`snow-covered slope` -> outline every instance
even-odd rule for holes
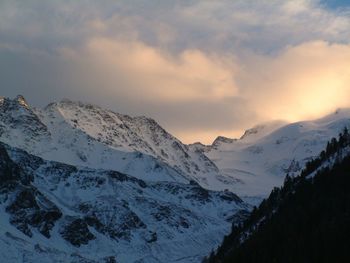
[[[23,97],[19,96],[15,99],[1,98],[0,103],[0,140],[10,145],[21,148],[44,159],[93,168],[116,170],[138,178],[156,182],[163,181],[185,183],[194,180],[207,189],[216,190],[228,189],[242,196],[266,196],[274,186],[280,186],[286,173],[297,173],[307,160],[317,155],[325,146],[326,142],[339,133],[343,127],[349,124],[350,110],[342,109],[321,119],[290,124],[278,121],[261,124],[247,130],[240,139],[232,139],[219,136],[210,146],[198,143],[187,146],[167,132],[153,120],[145,117],[131,117],[113,112],[94,105],[66,100],[50,104],[42,110],[29,106]]]
[[[186,184],[171,182],[154,182],[142,180],[115,171],[84,168],[45,160],[22,151],[0,143],[0,244],[1,262],[11,263],[16,262],[141,262],[149,263],[156,262],[197,262],[219,244],[223,236],[228,233],[232,221],[240,221],[248,208],[237,196],[229,192],[216,192],[205,190],[196,183]]]
[[[229,183],[234,182],[229,189],[241,196],[266,196],[274,186],[280,186],[283,182],[284,178],[287,173],[291,175],[298,173],[304,165],[306,161],[318,155],[322,149],[323,150],[330,139],[337,136],[345,126],[349,127],[350,123],[350,109],[341,109],[323,118],[311,121],[304,121],[285,125],[281,122],[275,122],[257,126],[249,130],[238,140],[231,140],[220,137],[210,146],[203,146],[196,144],[191,147],[202,151],[214,162],[221,171],[225,180]]]
[[[202,152],[194,151],[167,132],[153,120],[145,117],[131,117],[106,110],[94,105],[66,100],[56,103],[52,103],[43,109],[31,108],[21,95],[13,100],[4,97],[0,102],[0,139],[10,145],[24,149],[43,158],[75,165],[82,165],[92,168],[111,169],[120,171],[142,179],[158,181],[165,181],[186,182],[194,180],[206,186],[207,180],[218,175],[219,171],[213,162],[206,157]]]

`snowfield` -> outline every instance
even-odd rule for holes
[[[241,222],[252,207],[269,194],[273,187],[282,185],[286,173],[294,175],[299,173],[307,161],[319,154],[329,140],[350,124],[350,109],[341,109],[321,119],[288,124],[280,121],[261,124],[247,130],[239,140],[220,136],[210,145],[196,144],[186,145],[163,129],[155,120],[145,117],[130,117],[90,104],[65,100],[53,103],[41,109],[30,106],[21,95],[14,99],[0,98],[0,248],[3,262],[140,262],[150,263],[157,262],[198,262],[220,244],[224,236],[229,233],[232,222]]]
[[[232,222],[240,222],[250,208],[237,196],[229,192],[220,192],[208,191],[194,182],[187,184],[171,182],[158,182],[146,181],[114,171],[85,168],[45,160],[9,146],[0,143],[0,172],[1,176],[0,207],[1,211],[0,230],[0,252],[7,262],[70,262],[137,262],[198,262],[215,247],[219,245],[223,236],[229,232]]]
[[[236,140],[220,137],[211,145],[207,146],[196,144],[189,146],[200,150],[210,159],[214,162],[221,172],[223,180],[227,180],[227,183],[233,182],[228,189],[236,193],[244,199],[254,201],[254,197],[266,197],[270,192],[274,186],[281,186],[287,173],[292,176],[299,173],[307,161],[317,156],[325,147],[328,141],[333,137],[337,137],[344,127],[349,127],[350,123],[350,109],[339,109],[334,113],[320,119],[309,121],[304,121],[290,124],[286,124],[282,122],[275,122],[258,125],[247,131],[241,138]]]
[[[0,248],[4,262],[152,262],[198,262],[220,243],[224,235],[230,231],[231,223],[242,221],[251,207],[230,191],[210,191],[200,186],[199,182],[205,184],[207,178],[218,176],[219,170],[202,152],[194,151],[169,134],[154,121],[144,117],[133,118],[111,112],[89,104],[66,101],[51,104],[43,109],[31,108],[22,96],[12,100],[5,98],[0,101],[0,184]]]

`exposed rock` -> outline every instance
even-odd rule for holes
[[[221,197],[223,193],[205,190],[194,180],[190,184],[163,181],[155,182],[142,180],[120,172],[78,167],[41,159],[26,152],[0,143],[0,176],[3,183],[0,187],[0,206],[7,213],[4,218],[8,217],[8,221],[0,221],[0,227],[6,227],[12,234],[0,238],[1,245],[17,243],[21,245],[15,248],[18,253],[24,253],[26,262],[33,262],[35,257],[54,257],[59,262],[70,262],[89,263],[117,261],[131,263],[148,257],[157,262],[174,262],[178,257],[194,255],[192,247],[196,246],[196,254],[204,255],[219,243],[230,227],[230,223],[226,221],[226,217],[233,215],[237,209],[248,209],[246,205],[229,198]],[[71,246],[76,253],[71,254],[71,250],[51,245],[56,241],[60,242],[67,241],[66,246]],[[15,227],[30,238],[25,239],[17,237],[19,231],[13,231]],[[45,243],[40,235],[47,237],[50,241]],[[211,235],[209,243],[203,238]],[[157,255],[153,255],[153,249],[157,249]],[[93,250],[92,254],[87,252],[87,248]],[[164,250],[159,250],[158,247],[168,247]],[[167,249],[172,249],[170,256]],[[98,250],[103,246],[106,250]],[[26,250],[29,246],[33,250]]]
[[[14,200],[11,204],[6,207],[6,212],[11,213],[10,222],[14,225],[21,231],[25,234],[31,237],[32,233],[30,229],[30,226],[38,229],[39,232],[49,239],[50,235],[50,231],[53,227],[55,223],[62,215],[60,211],[55,205],[45,198],[42,194],[31,187],[27,187],[21,190],[22,186],[18,185],[19,191],[16,195]]]
[[[75,219],[75,220],[65,226],[64,227],[60,232],[63,238],[68,241],[73,245],[77,247],[88,244],[89,242],[90,241],[96,238],[93,234],[89,231],[87,222],[85,220],[81,219]]]
[[[218,136],[214,141],[212,144],[213,147],[216,147],[222,144],[229,144],[234,142],[238,140],[237,139],[233,139],[222,136]]]

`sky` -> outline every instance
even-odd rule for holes
[[[0,0],[0,95],[10,97],[23,94],[32,105],[41,107],[51,102],[67,98],[96,104],[118,112],[134,116],[143,115],[154,118],[166,129],[186,143],[198,141],[209,144],[218,136],[239,137],[244,130],[257,124],[277,120],[292,122],[320,117],[342,107],[350,107],[350,1],[332,0],[254,0],[137,0],[122,1],[106,0],[97,1],[87,0],[74,1],[70,0],[50,1],[28,0]]]

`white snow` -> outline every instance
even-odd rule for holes
[[[46,258],[41,262],[71,262],[73,255],[80,255],[82,258],[100,262],[103,257],[116,256],[117,262],[131,263],[136,262],[198,262],[214,248],[220,244],[224,235],[229,232],[232,223],[227,219],[241,210],[246,210],[250,208],[244,202],[237,202],[223,198],[229,193],[219,192],[207,192],[209,199],[203,199],[196,191],[201,189],[194,185],[170,182],[141,182],[132,177],[112,177],[109,171],[80,168],[71,170],[70,166],[49,162],[39,162],[29,159],[30,167],[23,161],[31,158],[21,151],[8,149],[11,159],[22,164],[22,168],[26,171],[33,169],[34,179],[32,185],[59,208],[63,215],[55,224],[49,239],[39,233],[37,229],[32,228],[33,238],[26,236],[9,223],[9,217],[4,208],[11,200],[0,201],[0,250],[7,263],[20,262],[39,262],[41,257]],[[59,232],[70,217],[83,218],[86,214],[96,216],[100,221],[109,227],[125,231],[124,235],[115,239],[104,234],[92,227],[88,229],[97,237],[86,245],[75,247],[62,238]],[[134,213],[146,226],[129,228],[124,225],[130,223],[130,218],[126,217],[129,213]],[[157,240],[148,242],[152,233],[156,233]],[[85,212],[79,207],[86,206],[89,212]]]
[[[191,192],[190,180],[196,181],[207,189],[220,190],[227,189],[239,195],[249,204],[258,204],[274,187],[282,184],[286,173],[293,175],[298,174],[307,160],[318,155],[332,137],[336,137],[342,129],[350,124],[350,109],[344,109],[320,119],[287,124],[279,121],[258,125],[248,130],[240,139],[218,138],[213,145],[185,145],[158,125],[154,120],[144,117],[129,117],[92,105],[66,100],[51,104],[43,109],[36,109],[29,106],[22,96],[12,100],[0,97],[0,141],[25,150],[44,159],[66,163],[83,168],[64,179],[62,174],[45,171],[53,165],[47,162],[36,171],[35,187],[56,204],[64,215],[52,232],[52,237],[48,240],[33,228],[34,237],[30,239],[10,224],[4,206],[0,205],[0,252],[5,262],[39,262],[62,262],[79,261],[80,256],[97,261],[106,256],[117,255],[117,262],[184,262],[198,262],[222,241],[223,236],[229,232],[230,224],[226,218],[241,209],[248,209],[248,205],[225,202],[217,192],[210,202],[200,202],[194,197],[187,197]],[[82,216],[77,206],[83,203],[91,204],[104,220],[116,224],[122,220],[121,216],[130,209],[147,225],[147,229],[134,229],[128,239],[115,241],[93,229],[89,229],[97,238],[81,248],[73,247],[59,235],[59,228],[68,218]],[[110,178],[97,187],[92,182],[97,178],[108,178],[102,169],[116,170],[144,180],[148,187],[143,188],[132,182],[115,182]],[[169,208],[170,217],[155,221],[153,213],[161,207]],[[184,215],[190,224],[190,229],[173,226]],[[151,243],[146,242],[153,232],[157,232],[158,241]],[[12,158],[16,159],[16,153],[12,151]]]
[[[320,119],[289,124],[279,121],[264,123],[249,129],[239,140],[220,137],[211,145],[206,146],[201,144],[185,145],[158,125],[154,120],[144,117],[132,117],[113,112],[94,105],[64,100],[60,102],[49,104],[44,110],[27,107],[18,107],[10,112],[11,119],[6,122],[9,113],[2,117],[0,115],[0,124],[3,129],[0,139],[9,144],[26,150],[45,159],[100,169],[111,169],[123,172],[142,179],[154,181],[187,182],[193,179],[207,189],[218,190],[227,189],[238,194],[244,199],[256,203],[268,194],[274,186],[280,186],[283,182],[286,173],[297,174],[307,160],[319,154],[329,140],[340,132],[343,127],[349,124],[350,109],[339,109],[334,113]],[[11,120],[18,120],[17,126],[10,125]]]
[[[341,109],[323,118],[310,121],[305,121],[284,125],[278,128],[279,124],[266,129],[270,132],[260,134],[261,126],[260,129],[254,129],[254,133],[248,133],[239,140],[234,141],[231,143],[223,143],[214,147],[206,148],[205,153],[217,166],[227,180],[232,180],[237,183],[232,184],[227,188],[248,200],[253,197],[264,197],[269,194],[273,187],[282,185],[284,178],[287,173],[291,175],[297,175],[309,159],[317,156],[325,147],[328,141],[333,137],[337,137],[345,126],[349,127],[350,123],[350,109]]]
[[[14,105],[9,118],[7,113],[0,117],[0,123],[4,127],[4,131],[0,136],[2,141],[16,147],[24,149],[31,153],[49,160],[101,169],[111,169],[123,172],[142,179],[162,181],[187,182],[192,179],[205,184],[206,178],[215,177],[220,173],[217,168],[203,153],[192,151],[177,139],[168,133],[153,120],[145,117],[131,117],[115,113],[90,104],[66,100],[48,105],[45,109],[30,108],[22,103],[25,98],[12,101],[7,100]],[[18,125],[11,125],[15,120]]]

